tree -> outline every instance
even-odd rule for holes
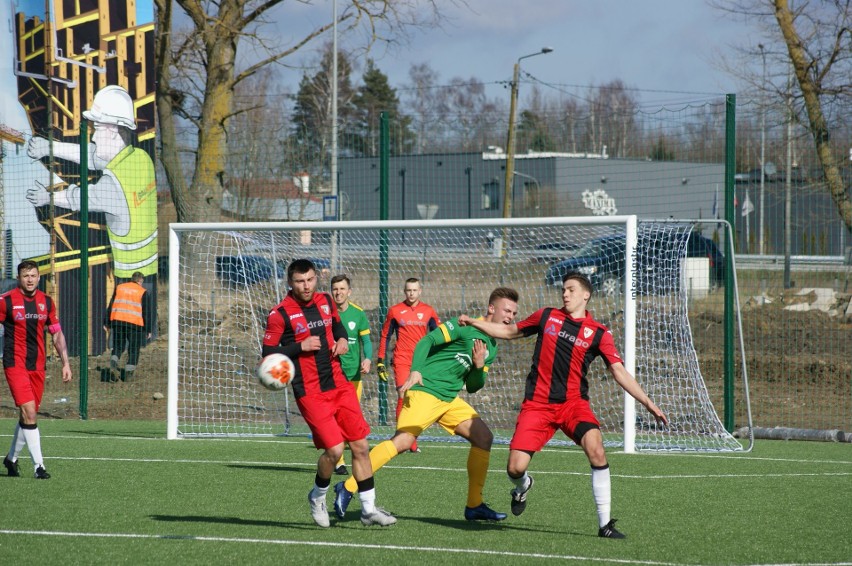
[[[219,219],[228,153],[228,123],[235,114],[233,99],[236,86],[241,82],[292,55],[326,33],[332,26],[331,22],[306,28],[304,36],[285,47],[274,45],[261,35],[261,28],[270,22],[272,12],[286,3],[282,0],[155,0],[157,32],[155,42],[158,125],[163,166],[180,221],[214,221]],[[343,27],[342,32],[363,31],[369,44],[378,41],[397,41],[412,26],[430,25],[440,20],[435,0],[378,0],[370,2],[353,1],[344,8],[338,18]],[[179,143],[179,120],[187,120],[197,132],[189,148],[195,156],[191,163],[192,172],[188,175],[179,154],[188,149]],[[238,57],[240,45],[245,41],[256,46],[255,57]],[[173,23],[183,15],[189,21],[189,30],[175,30]],[[238,65],[237,61],[249,61],[244,65]],[[182,13],[173,13],[177,6]]]
[[[775,67],[785,69],[792,68],[798,88],[797,92],[789,92],[785,84],[777,86],[771,81],[765,84],[754,79],[757,73],[727,68],[734,74],[780,101],[779,106],[785,106],[787,97],[792,96],[794,118],[807,128],[824,177],[827,189],[847,229],[852,232],[852,204],[844,186],[840,171],[840,158],[847,148],[832,146],[832,136],[848,126],[852,104],[852,18],[852,0],[828,0],[817,2],[801,1],[792,6],[788,0],[741,0],[734,3],[727,2],[714,4],[718,9],[741,16],[753,18],[761,24],[764,41],[758,45],[766,50],[758,53],[752,46],[740,51],[751,60],[761,60],[761,56],[768,56]]]
[[[295,101],[289,148],[294,167],[310,173],[313,178],[324,178],[327,170],[331,149],[332,120],[332,106],[333,58],[332,45],[328,43],[319,63],[319,70],[311,77],[303,75]],[[338,52],[338,126],[340,131],[344,131],[353,118],[354,108],[352,104],[355,92],[351,82],[352,67],[346,54]]]
[[[358,150],[361,155],[374,156],[379,153],[379,119],[382,112],[387,113],[389,124],[390,152],[395,155],[410,153],[414,146],[414,136],[411,130],[411,118],[401,112],[396,90],[390,87],[387,76],[376,67],[372,59],[368,59],[367,68],[363,76],[363,82],[352,101],[354,109],[356,139],[360,140]]]

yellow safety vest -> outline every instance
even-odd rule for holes
[[[144,326],[143,312],[142,307],[142,297],[146,290],[144,287],[134,282],[128,282],[119,285],[116,289],[110,316],[110,321],[121,321],[140,326]]]
[[[125,236],[119,236],[107,229],[112,251],[115,275],[120,278],[130,278],[136,270],[147,276],[157,274],[157,255],[158,251],[157,230],[158,225],[157,218],[156,184],[153,164],[148,153],[127,145],[105,168],[112,173],[120,185],[127,201],[130,217],[130,230]]]

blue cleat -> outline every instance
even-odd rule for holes
[[[335,513],[339,519],[343,519],[353,496],[354,495],[345,488],[344,482],[338,482],[334,487],[335,494],[334,505],[333,505]]]
[[[497,512],[488,507],[484,502],[478,506],[473,508],[469,507],[465,507],[464,515],[465,519],[469,521],[481,520],[490,521],[501,521],[507,518],[507,514]]]

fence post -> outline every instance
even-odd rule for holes
[[[88,295],[89,288],[88,275],[88,145],[87,120],[80,120],[80,233],[79,239],[80,259],[79,285],[80,289],[79,296],[81,314],[78,328],[80,364],[79,369],[79,411],[81,419],[86,420],[88,416],[88,365],[89,321],[88,310],[89,306]]]
[[[728,432],[732,432],[735,426],[734,401],[734,279],[732,258],[734,251],[734,235],[733,228],[735,224],[734,191],[735,189],[734,178],[736,166],[736,94],[727,94],[726,99],[725,187],[725,217],[731,228],[726,232],[727,250],[725,255],[726,267],[724,303],[724,421],[724,426]]]
[[[380,112],[380,181],[379,185],[380,191],[380,220],[388,221],[389,209],[389,139],[388,116],[387,112]],[[379,320],[384,322],[388,309],[388,274],[389,270],[388,247],[388,234],[387,230],[380,230],[379,253]],[[387,382],[378,379],[379,412],[378,421],[380,425],[387,425]],[[381,336],[381,327],[378,334]]]

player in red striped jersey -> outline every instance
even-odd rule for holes
[[[19,410],[19,420],[13,435],[10,450],[3,461],[9,476],[19,476],[18,456],[26,443],[34,465],[34,477],[42,480],[51,478],[44,466],[37,420],[37,414],[44,392],[46,355],[45,340],[45,329],[52,334],[54,346],[62,361],[62,382],[69,382],[72,378],[64,335],[60,326],[54,302],[50,297],[38,289],[40,276],[37,264],[26,259],[18,265],[18,287],[0,296],[0,317],[4,330],[3,364],[5,376],[15,403]]]
[[[393,350],[392,364],[398,397],[395,414],[398,420],[403,404],[404,395],[399,389],[408,380],[414,351],[418,341],[431,331],[437,328],[441,321],[433,307],[421,301],[422,287],[420,280],[412,277],[406,280],[404,287],[405,300],[391,307],[388,311],[381,330],[380,341],[377,357],[377,375],[383,381],[387,381],[388,374],[384,361]],[[409,451],[413,453],[421,452],[415,440]],[[395,347],[390,348],[391,338],[396,335]]]
[[[396,518],[375,505],[375,490],[367,437],[371,430],[363,416],[354,386],[345,376],[338,358],[348,351],[348,336],[339,316],[335,302],[328,293],[316,293],[318,279],[315,265],[308,259],[296,259],[288,266],[287,277],[291,289],[283,300],[269,312],[262,348],[262,356],[281,352],[294,362],[295,372],[291,384],[297,405],[311,431],[315,447],[323,451],[318,460],[314,486],[308,495],[312,518],[321,527],[330,527],[326,502],[331,476],[347,442],[352,453],[353,474],[357,481],[362,505],[361,521],[365,526],[374,525],[387,526],[396,523]]]
[[[592,293],[591,282],[581,273],[568,273],[563,279],[563,309],[548,308],[540,309],[523,321],[509,326],[463,317],[459,319],[460,323],[472,325],[495,338],[512,339],[537,334],[533,363],[527,378],[525,396],[510,445],[510,452],[507,470],[510,480],[514,485],[511,508],[514,515],[520,515],[525,510],[527,494],[534,484],[527,470],[534,454],[542,449],[559,428],[584,450],[591,466],[592,489],[599,520],[598,536],[608,538],[626,538],[614,527],[615,519],[611,519],[611,490],[610,473],[599,423],[589,403],[587,376],[589,366],[596,357],[601,356],[609,371],[618,384],[645,407],[660,424],[668,425],[667,418],[623,365],[608,328],[594,319],[586,307]]]

